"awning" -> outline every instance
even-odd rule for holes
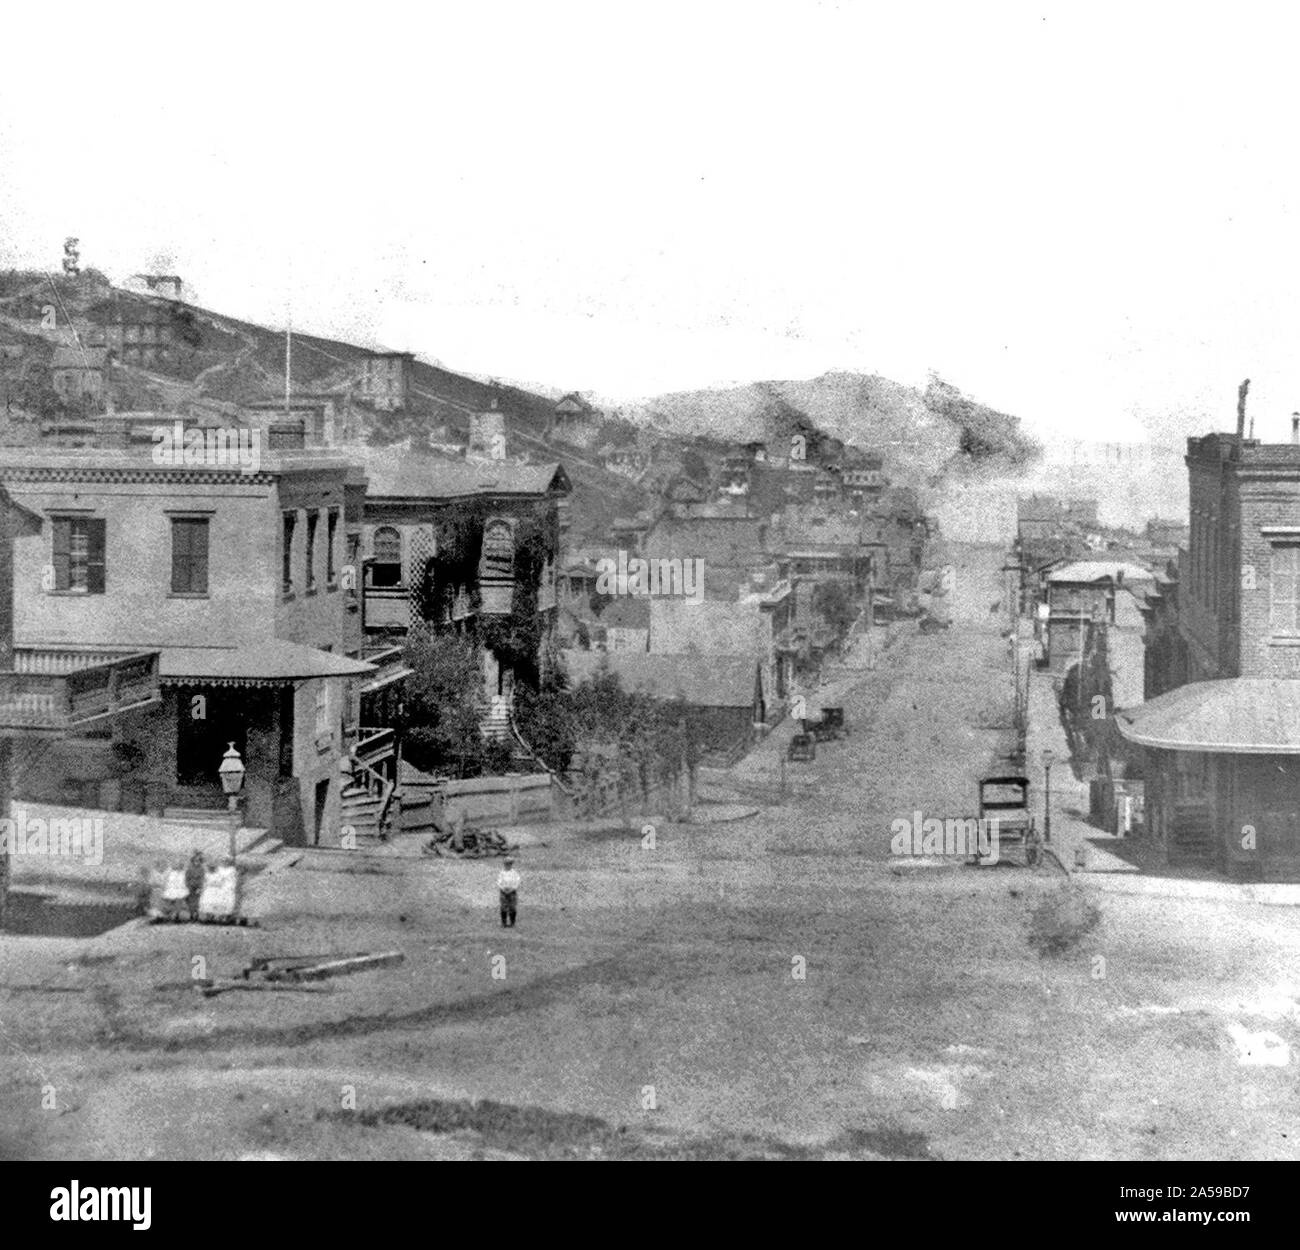
[[[414,670],[408,667],[399,667],[398,669],[384,672],[380,675],[368,681],[360,687],[360,694],[370,694],[404,679],[412,674]]]
[[[1188,683],[1145,703],[1116,713],[1116,722],[1122,735],[1131,742],[1156,749],[1238,754],[1300,754],[1300,679],[1237,678]]]
[[[270,639],[236,648],[165,648],[161,650],[160,671],[162,682],[170,684],[252,685],[263,684],[271,685],[323,677],[345,677],[365,675],[376,671],[373,664],[280,639]]]

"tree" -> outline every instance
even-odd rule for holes
[[[405,755],[416,768],[430,772],[454,762],[461,773],[481,769],[487,753],[480,729],[483,675],[478,654],[474,647],[456,634],[436,634],[425,625],[409,632],[404,652],[404,663],[413,670],[407,682],[401,725]]]
[[[527,685],[516,686],[515,703],[515,719],[520,735],[542,762],[555,773],[568,772],[577,744],[577,728],[573,702],[567,677],[557,657],[553,653],[536,690]]]
[[[837,641],[844,638],[858,614],[858,608],[850,588],[846,583],[835,581],[820,584],[815,588],[813,605],[815,610],[819,612],[835,632]]]

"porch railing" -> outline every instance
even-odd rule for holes
[[[15,651],[15,670],[0,673],[0,730],[62,733],[159,701],[159,653],[153,652],[107,658],[101,654],[27,650]],[[74,656],[82,661],[80,666],[74,666]]]

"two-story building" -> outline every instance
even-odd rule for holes
[[[367,448],[363,454],[367,482],[358,554],[362,571],[362,626],[367,656],[399,646],[412,626],[423,623],[470,637],[482,645],[486,732],[500,733],[512,702],[515,676],[520,668],[535,669],[542,661],[548,636],[554,627],[561,504],[572,488],[560,464],[526,464],[508,459],[450,459],[407,447]],[[529,655],[513,652],[503,640],[507,635],[515,641],[534,636],[537,644]]]
[[[338,839],[342,772],[357,730],[357,686],[374,667],[345,653],[348,630],[344,569],[349,464],[339,453],[318,449],[270,452],[243,461],[211,440],[198,439],[170,460],[155,448],[31,449],[5,451],[0,483],[28,518],[38,518],[14,537],[13,657],[0,708],[0,728],[44,735],[37,767],[26,767],[17,785],[31,798],[163,815],[220,810],[224,805],[217,769],[229,743],[234,743],[246,765],[244,822],[295,844],[328,844]]]
[[[1187,441],[1191,534],[1174,575],[1162,574],[1144,602],[1147,625],[1146,703],[1117,714],[1121,734],[1145,749],[1148,822],[1174,862],[1205,861],[1244,878],[1300,880],[1300,443],[1267,445],[1244,437],[1240,425],[1236,434],[1214,433]]]
[[[1064,673],[1084,655],[1090,626],[1095,623],[1115,624],[1116,593],[1122,588],[1141,593],[1154,584],[1153,574],[1141,566],[1116,561],[1076,561],[1062,564],[1046,573],[1047,609],[1044,648],[1048,667],[1055,673]]]

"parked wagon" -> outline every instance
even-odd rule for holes
[[[847,735],[847,727],[842,707],[828,707],[823,709],[819,719],[805,723],[805,731],[811,733],[817,742],[834,741]]]
[[[1030,781],[1024,775],[1000,775],[982,779],[979,783],[979,818],[981,823],[996,821],[998,857],[994,862],[1008,860],[1008,852],[1018,853],[1026,867],[1036,867],[1041,857],[1042,839],[1030,809]]]

